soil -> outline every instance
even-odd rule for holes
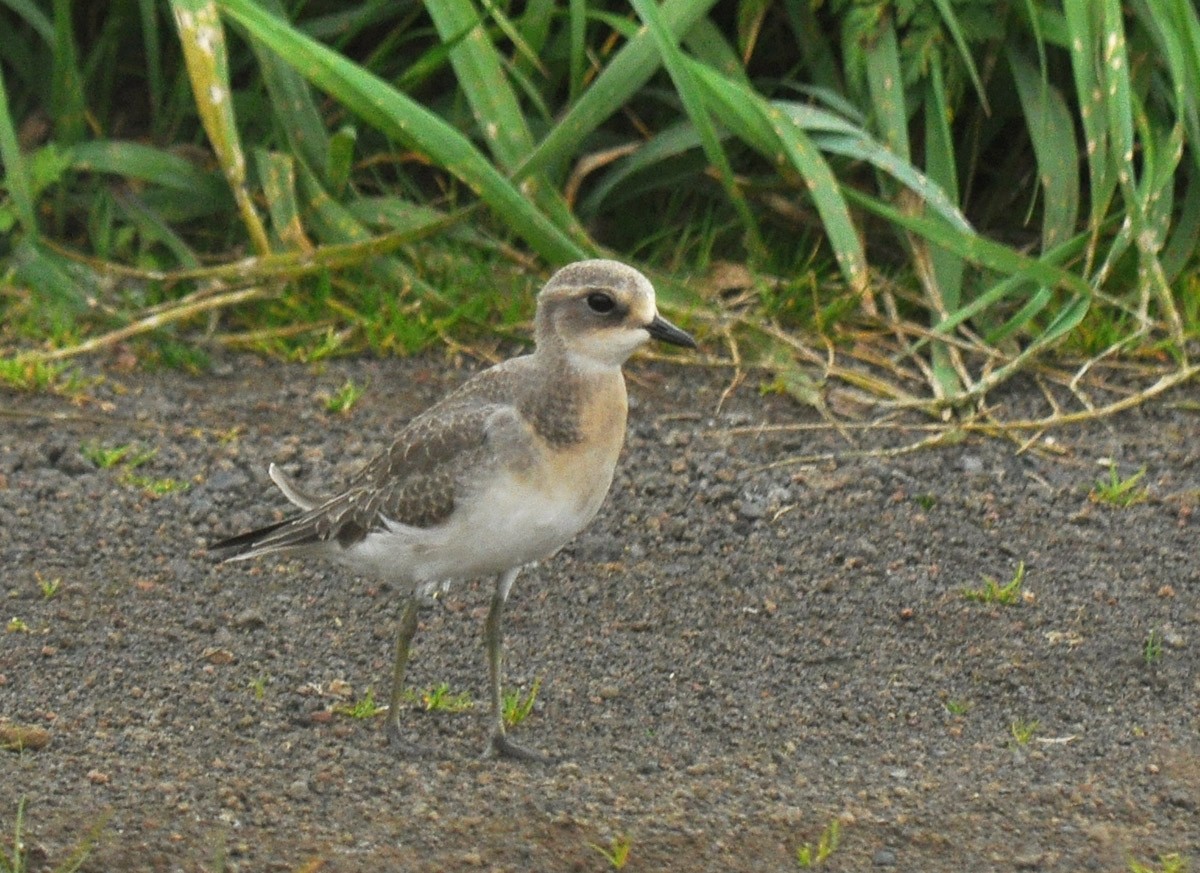
[[[53,396],[0,393],[0,545],[6,631],[0,635],[0,737],[29,744],[0,754],[0,849],[10,854],[21,800],[29,871],[61,869],[81,844],[91,843],[83,871],[603,871],[627,848],[626,871],[792,871],[807,846],[818,869],[834,871],[1125,871],[1175,853],[1200,865],[1200,430],[1196,386],[1143,409],[1020,445],[974,435],[948,447],[888,457],[860,451],[908,443],[924,434],[897,426],[837,433],[812,412],[746,384],[720,403],[728,373],[632,362],[630,436],[612,492],[598,519],[557,557],[521,574],[507,612],[507,684],[524,692],[541,681],[532,715],[514,730],[516,740],[562,757],[555,767],[483,758],[486,675],[480,637],[490,591],[487,581],[457,584],[422,619],[408,679],[417,690],[445,685],[477,702],[471,711],[406,711],[407,732],[432,754],[403,760],[386,743],[382,717],[355,718],[334,707],[387,697],[397,598],[388,588],[316,562],[216,563],[204,544],[280,516],[287,504],[265,475],[274,460],[314,491],[334,485],[386,444],[398,425],[468,374],[442,359],[334,361],[319,369],[233,356],[204,376],[107,370],[82,405]],[[1124,478],[1144,467],[1145,501],[1123,509],[1088,498],[1108,458]],[[148,461],[97,469],[84,445],[154,450]],[[327,413],[321,399],[350,380],[368,389],[349,415]],[[965,593],[1007,583],[1025,568],[1015,604],[973,601]],[[1042,398],[1033,388],[1013,388],[997,401],[1016,411]],[[840,460],[769,467],[797,454],[840,452]],[[837,822],[837,847],[817,864],[820,839]]]

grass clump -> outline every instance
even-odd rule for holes
[[[902,4],[738,2],[736,15],[714,2],[356,4],[336,12],[327,4],[173,4],[176,16],[148,15],[146,2],[115,0],[82,17],[63,4],[7,3],[0,89],[0,325],[43,363],[151,339],[135,356],[195,370],[206,365],[197,341],[311,359],[369,349],[384,354],[461,341],[482,319],[511,326],[521,318],[504,294],[504,270],[526,274],[605,251],[690,277],[729,263],[748,274],[732,296],[691,294],[696,319],[721,335],[738,370],[767,369],[787,391],[836,379],[874,399],[965,419],[986,408],[984,396],[1058,347],[1088,358],[1054,380],[1072,386],[1124,352],[1140,352],[1145,398],[1200,374],[1186,351],[1200,331],[1195,198],[1200,109],[1193,53],[1200,15],[1192,3],[913,2]],[[466,265],[447,277],[435,261],[448,251]],[[54,377],[47,369],[14,376],[34,386]],[[26,119],[44,116],[44,131],[27,132]],[[1103,413],[1079,391],[1082,412]],[[135,113],[120,94],[143,95]],[[668,281],[663,303],[681,302]]]
[[[827,860],[837,849],[840,843],[841,829],[840,821],[835,818],[826,826],[815,845],[806,842],[796,850],[796,861],[802,869],[809,869],[815,867]]]
[[[969,712],[972,707],[971,701],[949,698],[944,701],[943,706],[950,715],[958,717],[964,716]]]
[[[1025,746],[1033,739],[1040,725],[1038,720],[1029,720],[1017,719],[1010,723],[1009,733],[1018,746]]]
[[[968,589],[963,589],[962,596],[967,600],[987,604],[1007,606],[1016,605],[1023,600],[1022,588],[1025,572],[1025,566],[1022,561],[1018,566],[1017,571],[1009,582],[1002,584],[992,577],[983,575],[984,584],[982,588]]]
[[[509,727],[516,727],[525,721],[532,713],[541,684],[541,678],[537,677],[525,695],[515,690],[504,693],[502,701],[502,717],[505,724]]]
[[[379,706],[375,699],[372,688],[368,687],[360,699],[352,703],[335,704],[332,708],[333,712],[355,719],[365,720],[373,718],[386,711],[386,707]]]
[[[35,577],[37,580],[40,592],[43,600],[51,600],[59,594],[62,583],[61,577],[57,577],[50,579],[43,578],[40,573],[35,572]]]
[[[0,384],[16,390],[28,392],[40,392],[59,387],[67,380],[69,371],[65,365],[58,363],[26,358],[0,358]]]
[[[147,494],[156,498],[190,489],[190,483],[169,477],[152,477],[135,471],[154,458],[158,449],[141,447],[134,444],[127,444],[112,446],[106,446],[96,441],[81,445],[81,454],[99,469],[108,469],[119,468],[120,474],[117,480],[127,486],[140,489]]]
[[[419,691],[412,689],[405,689],[403,697],[409,702],[417,705],[424,711],[457,713],[469,710],[475,706],[468,691],[456,692],[452,691],[448,683],[443,682],[435,686]]]
[[[1089,499],[1096,503],[1102,503],[1119,508],[1126,508],[1143,502],[1148,499],[1149,494],[1147,490],[1139,485],[1146,472],[1146,467],[1140,468],[1136,473],[1124,478],[1120,476],[1115,461],[1109,461],[1106,478],[1097,479],[1089,493]]]
[[[120,465],[128,469],[133,469],[142,465],[151,460],[157,453],[156,449],[139,447],[135,444],[127,444],[111,446],[106,446],[97,441],[92,441],[81,445],[81,454],[99,469],[109,469]]]
[[[1152,666],[1158,663],[1162,659],[1163,651],[1163,634],[1159,629],[1155,628],[1150,630],[1143,642],[1142,649],[1142,659],[1147,666]]]
[[[600,854],[607,862],[612,870],[620,870],[625,867],[629,859],[633,843],[631,837],[626,834],[619,834],[612,837],[606,847],[595,843],[590,844],[591,848]]]
[[[1158,856],[1157,863],[1142,863],[1131,857],[1128,861],[1128,873],[1188,873],[1190,866],[1188,859],[1180,853],[1166,853]]]
[[[0,842],[0,873],[32,873],[25,841],[25,820],[26,800],[22,796],[18,801],[10,848],[5,848],[4,844]],[[111,813],[102,816],[95,822],[72,848],[64,861],[56,866],[44,868],[49,873],[76,873],[85,863],[99,839]]]
[[[365,387],[359,386],[349,379],[336,391],[325,399],[324,406],[326,411],[332,414],[347,415],[356,404],[365,391]]]

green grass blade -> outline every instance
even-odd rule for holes
[[[549,72],[544,65],[538,53],[524,38],[523,34],[504,10],[497,6],[494,0],[482,0],[485,9],[500,31],[513,44],[519,59],[537,71],[544,77],[549,77]],[[431,4],[427,7],[431,10],[440,4]]]
[[[325,171],[325,178],[335,195],[341,195],[349,181],[353,167],[354,153],[357,137],[357,130],[352,125],[343,125],[329,140],[328,156]]]
[[[51,92],[51,114],[54,121],[56,139],[60,145],[69,145],[81,141],[86,133],[86,106],[84,100],[85,89],[78,62],[72,14],[73,3],[69,0],[54,0],[54,35]]]
[[[514,178],[521,179],[546,167],[558,165],[577,152],[584,139],[624,105],[652,77],[659,67],[660,57],[653,35],[646,28],[632,36],[514,173]],[[676,38],[683,34],[715,4],[716,0],[666,0],[657,10],[659,22]]]
[[[911,160],[907,128],[908,123],[898,45],[894,28],[889,20],[879,26],[874,46],[865,55],[867,80],[875,126],[885,144],[896,154],[906,161]]]
[[[137,142],[109,140],[93,140],[75,145],[71,151],[74,167],[80,171],[108,173],[127,179],[135,179],[206,199],[219,199],[227,206],[229,202],[227,190],[218,174],[201,168],[174,152]]]
[[[56,335],[70,330],[75,316],[84,309],[86,296],[96,293],[96,278],[83,268],[67,260],[60,255],[41,246],[37,240],[27,235],[18,241],[13,251],[10,262],[17,280],[30,288],[40,304],[38,314]]]
[[[149,96],[149,107],[153,117],[153,126],[157,130],[161,123],[160,112],[164,104],[165,85],[163,77],[162,54],[162,39],[158,14],[158,4],[153,0],[137,0],[142,30],[142,44],[145,55],[144,69]]]
[[[287,250],[311,251],[312,245],[305,232],[301,218],[296,188],[296,161],[293,155],[256,149],[254,155],[256,166],[266,200],[268,212],[275,237]]]
[[[1080,107],[1078,116],[1083,129],[1086,161],[1088,170],[1089,225],[1094,237],[1087,253],[1084,271],[1088,275],[1097,255],[1098,235],[1107,214],[1116,185],[1115,165],[1106,119],[1105,99],[1096,59],[1101,37],[1099,6],[1094,0],[1064,0],[1063,6],[1076,98]]]
[[[17,133],[9,107],[8,97],[2,69],[0,67],[0,159],[3,163],[4,173],[4,186],[13,202],[16,213],[15,218],[30,237],[36,239],[38,232],[33,190],[27,163],[19,145]],[[0,231],[8,231],[3,226]]]
[[[426,7],[444,43],[464,34],[450,50],[449,55],[457,80],[471,107],[479,131],[500,168],[510,175],[533,150],[534,142],[520,105],[495,45],[491,41],[471,0],[441,0]],[[522,191],[529,197],[562,228],[579,240],[586,238],[557,191],[541,173],[533,173],[522,178]],[[507,21],[498,9],[491,5],[490,10],[497,19]],[[508,22],[512,35],[519,37]]]
[[[468,139],[435,114],[378,78],[261,9],[253,0],[222,0],[220,7],[259,40],[296,67],[304,77],[336,98],[374,127],[428,155],[431,161],[466,183],[516,233],[553,264],[588,256],[589,248],[576,241],[539,210],[474,147]]]
[[[137,227],[140,234],[145,240],[157,242],[164,246],[174,257],[179,265],[185,268],[194,268],[201,265],[197,256],[182,238],[173,230],[165,218],[162,209],[140,197],[130,188],[117,188],[113,193],[113,198],[121,213],[129,222]]]
[[[268,237],[246,186],[246,163],[234,114],[228,67],[228,58],[224,33],[215,4],[206,0],[170,0],[198,112],[210,143],[234,196],[243,222],[256,252],[262,254],[269,251]]]
[[[569,53],[568,81],[569,85],[569,104],[574,105],[582,92],[586,61],[587,0],[569,0],[568,7]]]
[[[957,171],[953,141],[948,118],[948,102],[940,62],[931,66],[924,97],[925,147],[926,170],[930,178],[955,202],[958,198]],[[916,254],[914,262],[927,294],[936,295],[933,317],[938,318],[957,310],[961,304],[965,262],[958,254],[938,246],[926,246]],[[936,384],[945,394],[961,390],[962,381],[951,349],[944,343],[935,340],[931,345],[930,361]]]
[[[724,33],[706,16],[697,21],[683,37],[683,42],[695,60],[721,72],[730,78],[738,80],[749,86],[751,81],[736,51],[729,43]]]
[[[1146,14],[1139,17],[1158,47],[1164,75],[1170,87],[1176,114],[1187,131],[1187,138],[1191,143],[1200,144],[1200,14],[1193,3],[1182,0],[1145,0]],[[1200,169],[1200,150],[1193,148],[1193,159]]]
[[[856,229],[832,171],[804,129],[791,115],[770,104],[753,90],[724,77],[717,72],[696,62],[690,62],[692,74],[703,89],[705,99],[712,101],[716,113],[729,129],[773,162],[790,164],[804,178],[809,193],[819,213],[839,266],[850,287],[857,293],[865,291],[868,279],[866,257]]]
[[[702,146],[709,161],[716,169],[727,195],[739,215],[747,233],[751,250],[757,254],[765,250],[757,223],[734,177],[732,168],[704,103],[700,88],[692,74],[692,68],[679,48],[671,31],[660,17],[658,9],[653,0],[631,0],[631,4],[654,37],[664,65],[674,84],[685,111],[699,134]]]
[[[925,134],[925,171],[951,206],[958,203],[959,191],[956,157],[948,110],[949,104],[940,65],[933,65],[926,90],[924,110]],[[959,256],[943,249],[935,248],[930,253],[937,282],[942,290],[943,301],[950,311],[956,310],[960,304],[963,275],[963,263]],[[927,193],[918,191],[926,205],[932,203]],[[958,228],[969,232],[970,228],[964,218]],[[944,209],[939,211],[944,219],[949,217]]]
[[[848,200],[890,222],[922,236],[934,244],[954,252],[968,261],[1008,276],[1019,276],[1033,284],[1062,289],[1091,300],[1091,287],[1077,275],[1060,267],[1050,258],[1032,258],[1004,245],[977,235],[965,234],[951,228],[939,218],[905,213],[881,201],[845,186],[843,190]]]
[[[496,51],[471,0],[441,0],[427,5],[427,9],[444,43],[455,41],[448,54],[459,84],[471,108],[481,135],[497,163],[503,170],[510,172],[532,151],[533,141],[518,101]]]
[[[950,33],[974,88],[977,96],[985,112],[991,113],[986,91],[971,54],[961,26],[957,17],[954,12],[951,0],[933,0],[933,4],[937,9],[947,29]],[[935,61],[933,66],[940,66],[940,61]]]
[[[1038,176],[1043,194],[1042,249],[1047,250],[1074,235],[1078,216],[1080,191],[1077,176],[1079,157],[1076,145],[1074,124],[1065,102],[1056,89],[1045,80],[1028,60],[1015,51],[1009,51],[1007,57],[1030,136],[1038,169]]]
[[[814,86],[842,95],[845,91],[844,83],[833,49],[833,43],[824,37],[821,26],[815,13],[815,5],[809,0],[782,0],[789,25],[799,50],[799,55],[809,74],[807,78]]]
[[[251,45],[255,53],[278,125],[288,141],[291,152],[306,162],[308,166],[319,172],[326,172],[331,162],[329,136],[308,84],[293,68],[253,39]],[[281,0],[260,0],[265,9],[282,18],[286,16]],[[326,176],[325,182],[330,185],[333,180]]]
[[[4,5],[14,12],[31,27],[47,45],[52,45],[55,39],[55,25],[36,3],[31,0],[3,0]]]
[[[1190,262],[1200,254],[1200,171],[1194,170],[1186,174],[1187,184],[1183,195],[1180,199],[1180,210],[1171,229],[1169,239],[1164,247],[1161,263],[1166,281],[1173,284],[1181,275]]]

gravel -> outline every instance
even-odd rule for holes
[[[597,520],[556,558],[521,574],[507,615],[507,683],[522,692],[542,681],[532,716],[514,731],[519,741],[563,756],[554,768],[483,759],[486,676],[480,638],[490,590],[485,582],[458,583],[423,616],[409,673],[414,687],[467,691],[477,703],[469,712],[406,712],[408,737],[431,754],[402,760],[386,745],[381,718],[353,719],[333,707],[386,695],[397,601],[387,587],[314,562],[214,563],[205,543],[277,516],[286,506],[265,475],[272,459],[311,489],[339,481],[388,441],[389,432],[467,374],[439,359],[334,361],[315,369],[233,357],[207,376],[107,371],[85,401],[0,393],[0,544],[8,629],[0,638],[0,743],[41,737],[22,751],[0,751],[0,851],[23,798],[31,870],[55,868],[93,827],[98,833],[83,871],[609,870],[603,852],[629,844],[628,871],[799,870],[796,853],[838,821],[841,837],[822,870],[1116,871],[1175,852],[1200,863],[1200,425],[1194,391],[1030,446],[974,437],[944,448],[888,457],[854,452],[906,443],[922,435],[893,428],[865,431],[756,429],[763,424],[821,424],[812,412],[745,386],[720,405],[725,373],[633,363],[630,439],[609,499]],[[1108,458],[1127,476],[1144,467],[1148,500],[1123,510],[1088,500]],[[142,466],[97,469],[81,447],[94,442],[156,450]],[[1023,563],[1022,595],[1014,606],[973,602],[962,592],[1011,580]],[[320,401],[350,378],[368,390],[350,416],[329,415]],[[767,466],[800,453],[843,452],[839,462]],[[999,400],[1015,411],[1036,403],[1041,393],[1015,387]],[[146,487],[170,479],[189,487],[154,497]]]

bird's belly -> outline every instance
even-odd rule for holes
[[[611,479],[611,470],[597,482],[543,482],[538,486],[525,477],[505,476],[464,502],[443,525],[425,530],[398,524],[372,533],[346,553],[343,559],[359,571],[415,586],[427,583],[492,575],[551,556],[592,520],[602,503]]]

